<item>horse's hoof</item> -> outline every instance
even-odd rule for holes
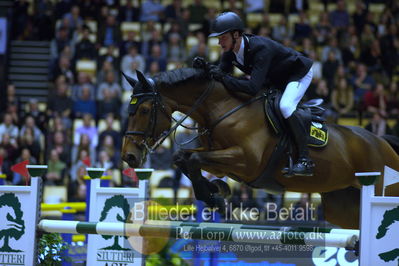
[[[225,198],[231,195],[231,191],[230,188],[227,183],[221,180],[217,179],[214,180],[210,182],[214,184],[217,186],[218,190],[218,194],[219,194],[224,198]]]

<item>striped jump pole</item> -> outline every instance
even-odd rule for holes
[[[247,229],[242,229],[234,226],[228,227],[218,226],[221,224],[214,224],[210,227],[202,226],[180,226],[160,224],[141,224],[125,223],[103,222],[83,222],[71,221],[41,220],[38,226],[40,230],[48,232],[71,233],[110,235],[163,238],[184,239],[212,240],[221,241],[230,241],[240,243],[284,244],[304,245],[338,247],[349,248],[354,248],[355,244],[358,239],[357,235],[304,232],[291,232],[267,230]]]

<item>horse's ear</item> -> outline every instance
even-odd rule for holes
[[[150,84],[144,75],[141,71],[136,70],[137,76],[140,83],[144,85],[142,86],[145,88],[150,88],[151,86]]]
[[[132,87],[133,88],[136,86],[137,82],[138,81],[128,76],[123,72],[121,72],[122,74],[128,82]]]

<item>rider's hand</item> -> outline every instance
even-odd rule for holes
[[[215,65],[211,65],[209,68],[209,73],[213,79],[214,79],[220,82],[222,81],[226,74],[226,73],[222,71],[219,67]]]
[[[194,58],[192,62],[192,67],[195,68],[205,69],[207,64],[206,60],[204,58],[200,57],[198,57],[198,56]]]

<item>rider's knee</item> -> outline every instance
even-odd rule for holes
[[[294,112],[296,108],[296,106],[292,105],[294,104],[287,101],[281,101],[280,104],[280,110],[284,118],[288,118]]]

